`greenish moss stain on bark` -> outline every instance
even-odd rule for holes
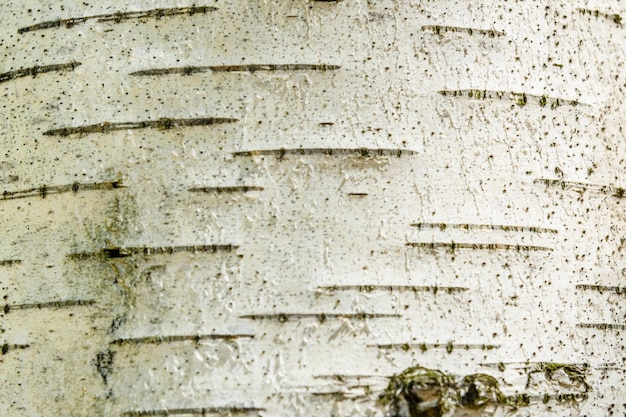
[[[388,415],[395,417],[441,417],[449,415],[456,415],[455,410],[466,412],[473,410],[482,414],[482,409],[488,406],[515,408],[529,406],[536,396],[525,393],[506,395],[500,389],[500,384],[497,379],[490,375],[482,373],[471,374],[463,377],[459,377],[436,370],[430,369],[420,366],[415,366],[391,377],[387,387],[378,400],[387,407]],[[579,367],[553,363],[544,363],[538,368],[538,372],[544,372],[549,379],[553,373],[562,370],[573,380],[582,384],[588,388],[584,372]],[[556,394],[545,394],[536,399],[545,403],[554,400],[560,403],[575,403],[587,398],[586,393],[558,393]]]
[[[116,402],[116,397],[110,383],[115,373],[115,350],[109,347],[117,329],[126,321],[126,317],[132,304],[132,293],[131,288],[138,275],[135,261],[132,257],[109,259],[106,255],[106,249],[123,246],[131,239],[135,238],[142,232],[138,222],[139,212],[134,194],[128,189],[120,189],[104,203],[100,213],[82,222],[87,241],[75,244],[72,252],[66,257],[66,261],[75,271],[76,275],[90,281],[97,310],[93,314],[94,330],[90,343],[98,347],[91,358],[89,365],[95,381],[100,380],[102,390],[92,399],[91,408],[71,410],[70,415],[109,415],[108,411]],[[94,256],[83,256],[90,253]]]
[[[590,390],[590,386],[586,380],[586,375],[588,368],[588,364],[580,364],[582,365],[548,362],[543,362],[536,365],[535,368],[529,371],[526,386],[529,387],[532,375],[538,373],[543,373],[547,380],[555,380],[558,373],[564,374],[569,380],[570,385],[578,387],[586,392]]]
[[[109,200],[104,220],[98,223],[92,222],[86,222],[85,227],[89,238],[93,245],[92,250],[100,250],[112,247],[124,246],[125,239],[141,230],[137,223],[138,211],[137,205],[134,196],[128,191],[124,190],[114,196]]]
[[[87,251],[75,254],[81,269],[86,269],[87,273],[97,277],[106,288],[101,287],[102,292],[109,293],[114,289],[114,298],[121,297],[124,302],[110,307],[120,314],[128,309],[131,292],[130,288],[137,278],[135,272],[136,266],[133,258],[124,258],[109,260],[106,254],[107,249],[125,246],[127,239],[140,233],[141,229],[138,222],[138,209],[134,194],[128,190],[123,190],[109,199],[102,221],[87,221],[84,225],[90,243]],[[125,320],[117,314],[109,329],[117,327]],[[98,254],[98,256],[79,256],[85,253]],[[87,262],[87,258],[91,258],[93,262]],[[112,298],[110,294],[107,298]]]

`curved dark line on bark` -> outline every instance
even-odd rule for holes
[[[137,129],[155,128],[161,130],[166,130],[183,127],[208,126],[225,123],[232,123],[238,121],[238,119],[230,118],[217,118],[212,117],[208,118],[162,118],[155,120],[151,120],[135,122],[104,122],[90,125],[52,129],[42,133],[47,136],[58,136],[65,137],[73,135],[85,135],[93,133],[107,133],[118,130]]]
[[[128,12],[122,12],[107,14],[102,14],[89,16],[60,19],[51,21],[47,21],[24,27],[18,29],[19,34],[46,29],[63,27],[70,28],[75,25],[84,23],[89,20],[96,20],[99,22],[107,22],[120,23],[123,21],[132,19],[157,18],[181,15],[191,15],[199,13],[205,13],[218,10],[217,8],[206,6],[195,6],[191,7],[161,8],[140,11]]]

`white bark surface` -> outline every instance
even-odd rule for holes
[[[624,333],[626,323],[624,241],[624,114],[626,33],[619,17],[626,11],[620,1],[527,2],[234,0],[203,3],[109,0],[105,2],[6,0],[0,6],[0,82],[2,111],[0,169],[0,281],[4,306],[1,325],[0,416],[133,416],[156,415],[361,416],[437,417],[445,415],[600,416],[625,414]],[[448,382],[429,392],[432,402],[411,403],[407,393],[386,389],[406,381],[394,376],[417,367],[444,372]],[[496,383],[494,394],[479,405],[468,393],[475,374],[488,374]]]

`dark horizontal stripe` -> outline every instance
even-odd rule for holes
[[[444,344],[432,343],[394,343],[390,344],[381,344],[369,345],[367,346],[383,349],[396,349],[406,351],[414,349],[419,349],[424,352],[430,349],[445,349],[450,353],[454,350],[488,350],[499,349],[501,345],[485,344],[473,344],[451,343]]]
[[[493,38],[496,37],[501,37],[505,36],[505,32],[491,29],[485,29],[465,27],[450,26],[436,25],[426,25],[421,28],[424,31],[430,31],[434,33],[439,35],[447,32],[460,33],[466,33],[470,35],[485,35]]]
[[[546,96],[541,96],[523,93],[508,91],[485,90],[471,89],[463,90],[441,90],[437,92],[444,97],[490,100],[508,100],[522,107],[532,101],[541,107],[549,106],[552,110],[564,105],[569,106],[577,106],[583,104],[576,100],[571,100]]]
[[[0,345],[0,351],[2,355],[6,354],[13,350],[19,350],[26,349],[30,347],[30,345],[26,344],[5,344],[7,343]]]
[[[259,191],[263,191],[264,189],[263,187],[253,186],[225,186],[223,187],[198,187],[190,188],[189,191],[193,192],[216,193],[231,193],[242,192]]]
[[[362,313],[272,313],[270,314],[255,314],[241,315],[240,318],[258,320],[276,320],[280,322],[311,318],[315,318],[322,322],[334,319],[359,319],[364,320],[364,319],[387,318],[398,318],[402,316],[398,314]]]
[[[590,15],[596,17],[596,18],[601,17],[605,19],[610,20],[618,25],[622,26],[621,25],[623,19],[620,14],[612,13],[602,12],[596,9],[596,10],[580,8],[576,9],[581,13],[585,15]]]
[[[148,256],[152,255],[171,254],[184,252],[197,253],[215,253],[219,251],[225,251],[229,252],[237,249],[239,246],[228,244],[217,244],[213,245],[198,245],[176,246],[150,247],[120,247],[106,248],[102,250],[94,252],[88,252],[74,253],[67,255],[69,258],[78,259],[97,257],[112,258],[121,258],[136,255],[144,255]]]
[[[225,123],[232,123],[238,121],[238,119],[228,118],[184,118],[180,119],[170,118],[160,118],[162,119],[133,122],[122,122],[116,123],[106,122],[90,125],[52,129],[42,133],[48,136],[57,136],[66,137],[72,135],[85,135],[93,133],[107,133],[120,130],[155,128],[161,130],[166,130],[183,127],[208,126]]]
[[[601,185],[586,183],[553,179],[540,178],[533,181],[536,184],[541,184],[547,187],[556,187],[565,190],[570,190],[581,193],[588,191],[600,194],[610,195],[619,198],[626,197],[626,189],[608,185]]]
[[[70,192],[77,193],[78,191],[111,190],[121,188],[125,188],[121,181],[106,181],[108,182],[92,183],[75,183],[56,186],[48,186],[44,185],[40,187],[23,190],[13,191],[4,191],[1,195],[1,200],[8,200],[34,197],[38,196],[44,198],[48,195],[65,193]]]
[[[171,343],[185,341],[189,341],[198,342],[202,340],[232,340],[244,338],[254,338],[254,335],[250,334],[201,334],[199,335],[181,335],[159,336],[150,336],[134,338],[122,338],[114,340],[112,343],[117,345],[134,344],[150,344]]]
[[[265,409],[256,407],[236,406],[230,407],[219,407],[197,408],[174,408],[154,410],[132,411],[126,411],[123,415],[127,417],[156,416],[164,416],[186,414],[200,414],[202,415],[222,413],[248,413],[265,411]]]
[[[448,223],[415,223],[410,225],[420,229],[425,228],[438,229],[442,230],[451,229],[478,230],[498,230],[508,232],[508,231],[523,232],[546,233],[558,233],[558,230],[539,227],[529,226],[500,225],[488,224],[470,224]]]
[[[60,64],[56,64],[41,66],[35,66],[31,67],[7,72],[0,74],[0,83],[6,82],[15,79],[30,76],[35,76],[39,74],[50,72],[55,72],[67,70],[72,70],[82,64],[78,62],[72,62],[70,63]]]
[[[435,293],[440,292],[446,292],[450,293],[467,291],[469,289],[465,287],[433,286],[422,286],[400,285],[335,285],[331,286],[324,286],[318,287],[319,289],[333,292],[338,291],[350,291],[350,290],[362,292],[385,291],[391,292],[395,291],[402,292],[406,291],[409,292],[431,292]]]
[[[84,23],[90,20],[96,20],[99,22],[108,22],[119,23],[129,19],[157,18],[181,15],[191,15],[199,13],[205,13],[218,10],[214,7],[202,6],[193,6],[191,7],[161,8],[140,11],[112,13],[62,19],[47,21],[24,27],[18,29],[18,33],[22,34],[28,32],[61,27],[71,28],[75,25]]]
[[[583,328],[592,328],[604,330],[622,330],[626,329],[626,324],[606,323],[579,323],[576,327]]]
[[[192,66],[152,69],[136,71],[128,74],[132,76],[150,76],[171,75],[175,74],[184,75],[190,75],[198,73],[213,72],[246,72],[269,71],[320,71],[337,70],[341,68],[339,65],[320,64],[248,64],[244,65],[232,65],[210,66]]]
[[[576,285],[576,289],[587,290],[594,290],[600,292],[613,292],[619,294],[625,294],[626,296],[626,287],[610,286],[594,285],[582,284],[580,285]]]
[[[477,243],[435,242],[409,242],[405,244],[410,247],[436,249],[437,248],[448,248],[453,250],[458,249],[490,250],[524,251],[552,251],[553,249],[548,247],[523,245],[492,243]]]
[[[32,303],[18,304],[12,304],[14,305],[7,304],[0,308],[6,313],[17,310],[36,309],[51,309],[64,308],[78,306],[90,306],[95,304],[97,302],[94,300],[62,300],[60,301],[53,301]]]
[[[315,155],[338,156],[358,156],[362,157],[383,156],[397,156],[418,154],[417,152],[404,149],[392,149],[370,148],[302,148],[284,149],[277,149],[255,150],[233,152],[234,157],[235,156],[273,155],[281,157],[288,155]]]

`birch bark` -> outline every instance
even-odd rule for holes
[[[626,324],[624,241],[624,61],[626,42],[620,1],[496,2],[323,0],[182,2],[109,0],[105,2],[5,0],[0,8],[1,120],[0,281],[3,298],[0,369],[0,414],[7,416],[146,416],[150,415],[371,416],[426,417],[486,415],[598,416],[624,414],[624,331]]]

